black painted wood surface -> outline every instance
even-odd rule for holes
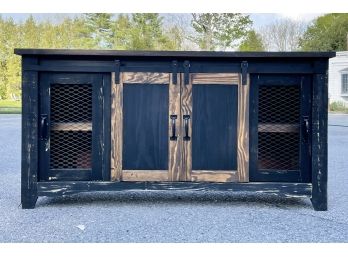
[[[22,145],[21,176],[21,200],[22,208],[27,209],[34,208],[37,198],[37,185],[36,183],[38,179],[38,161],[39,163],[38,154],[38,124],[39,102],[38,95],[39,97],[39,77],[38,72],[30,71],[22,72]],[[22,66],[29,64],[37,64],[38,60],[36,57],[26,58],[22,59]]]
[[[124,84],[123,91],[123,170],[168,170],[168,127],[169,93],[169,89],[168,85],[154,84]]]
[[[180,190],[189,191],[219,191],[242,192],[249,192],[271,194],[286,197],[290,197],[294,196],[301,197],[310,196],[312,191],[312,185],[307,183],[259,183],[255,182],[249,183],[230,183],[196,182],[98,182],[74,181],[66,182],[61,181],[57,182],[41,182],[37,183],[39,196],[57,196],[73,194],[81,192],[98,191],[111,191],[144,190],[165,190],[176,191]]]
[[[237,85],[233,86],[229,85],[193,85],[192,100],[193,105],[192,110],[192,170],[237,170],[237,125],[238,103],[238,90]]]

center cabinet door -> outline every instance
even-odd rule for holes
[[[111,137],[111,180],[116,181],[175,181],[179,180],[180,166],[180,146],[178,132],[178,128],[180,128],[180,87],[179,76],[178,74],[174,85],[171,73],[135,72],[121,72],[117,81],[113,72],[112,77],[112,106],[111,110],[112,114]]]
[[[248,182],[249,158],[249,142],[248,107],[249,87],[248,78],[242,86],[240,73],[191,73],[188,80],[182,74],[182,126],[183,134],[182,165],[188,181],[225,182]]]

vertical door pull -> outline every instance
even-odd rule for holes
[[[184,67],[184,85],[188,85],[190,81],[189,80],[190,66],[190,62],[188,61],[184,61],[183,65]]]
[[[41,133],[40,138],[42,140],[47,140],[48,132],[48,127],[47,114],[42,114],[41,116],[40,129]]]
[[[183,115],[184,122],[185,136],[183,138],[184,141],[190,141],[189,132],[189,123],[190,115]]]
[[[177,115],[170,115],[171,122],[172,128],[172,136],[170,138],[171,141],[175,141],[177,140],[176,131],[176,123]]]

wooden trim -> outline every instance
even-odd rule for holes
[[[70,131],[91,131],[92,129],[92,122],[69,122],[65,123],[55,123],[51,128],[51,130]]]
[[[275,132],[280,133],[298,133],[299,131],[299,124],[279,124],[263,123],[259,123],[258,126],[258,132],[267,132],[271,133]]]
[[[239,81],[239,77],[238,73],[193,73],[191,78],[192,84],[214,84],[233,85],[238,85]]]
[[[142,83],[161,84],[169,84],[170,82],[170,74],[168,73],[148,72],[123,72],[123,83]]]
[[[112,75],[111,101],[111,181],[118,181],[122,179],[122,155],[123,133],[123,73],[120,73],[120,83],[118,84],[115,83],[115,72],[113,72]]]
[[[190,115],[189,126],[189,135],[192,139],[192,74],[189,74],[189,84],[185,85],[184,82],[184,78],[185,74],[181,73],[181,84],[182,88],[181,105],[181,118],[180,116],[181,122],[181,137],[183,137],[185,129],[184,128],[183,115]],[[185,177],[185,181],[191,181],[192,159],[192,140],[187,141],[182,141],[182,171]]]
[[[327,211],[327,194],[328,166],[327,159],[328,155],[327,144],[328,108],[328,89],[327,74],[315,74],[313,78],[313,91],[312,114],[312,180],[313,188],[311,201],[315,210],[322,211]]]
[[[250,82],[250,76],[248,73],[247,80],[247,85],[242,85],[241,79],[241,73],[239,77],[240,80],[238,84],[238,110],[237,133],[237,138],[238,136],[237,143],[238,146],[237,151],[237,162],[239,182],[249,182],[249,104]]]
[[[191,175],[191,181],[194,182],[198,181],[209,182],[238,182],[238,178],[237,171],[222,171],[204,170],[192,170]]]
[[[169,112],[168,119],[169,123],[168,130],[169,128],[168,135],[168,143],[169,149],[168,153],[169,155],[168,157],[169,177],[171,181],[185,181],[186,175],[182,173],[181,164],[181,157],[182,137],[180,132],[181,124],[181,108],[180,103],[181,105],[180,92],[180,74],[176,74],[178,83],[176,85],[172,83],[173,79],[172,78],[173,74],[170,74],[169,95]],[[172,125],[170,115],[177,115],[176,124],[176,132],[177,140],[175,141],[170,140],[170,136],[172,135]]]
[[[311,195],[312,191],[312,184],[308,183],[289,183],[267,182],[234,183],[192,182],[113,182],[90,181],[59,181],[55,182],[38,182],[37,185],[39,196],[56,196],[67,195],[81,192],[102,191],[132,191],[136,190],[140,191],[147,190],[165,190],[178,191],[182,190],[194,192],[195,191],[214,191],[237,192],[242,192],[263,193],[272,195],[300,197],[307,197]]]
[[[168,181],[168,171],[166,170],[123,170],[122,173],[122,180],[125,181]]]
[[[39,147],[38,129],[39,119],[39,76],[38,72],[28,71],[23,71],[22,74],[22,144],[21,176],[21,203],[23,209],[30,209],[34,208],[37,200],[37,183],[38,179]],[[38,64],[38,59],[34,57],[23,57],[22,62],[22,66],[30,64]]]

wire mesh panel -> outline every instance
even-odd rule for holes
[[[54,131],[51,136],[50,161],[50,169],[90,169],[92,166],[92,131]]]
[[[51,116],[50,158],[50,169],[92,169],[92,85],[78,84],[67,84],[61,85],[51,85],[51,102],[50,106]]]
[[[79,84],[77,85],[51,85],[51,123],[68,122],[92,122],[92,85],[83,85]]]
[[[258,125],[258,170],[300,170],[300,134],[299,129],[300,125],[301,105],[301,100],[300,87],[295,85],[293,86],[265,86],[259,86],[259,102]]]

